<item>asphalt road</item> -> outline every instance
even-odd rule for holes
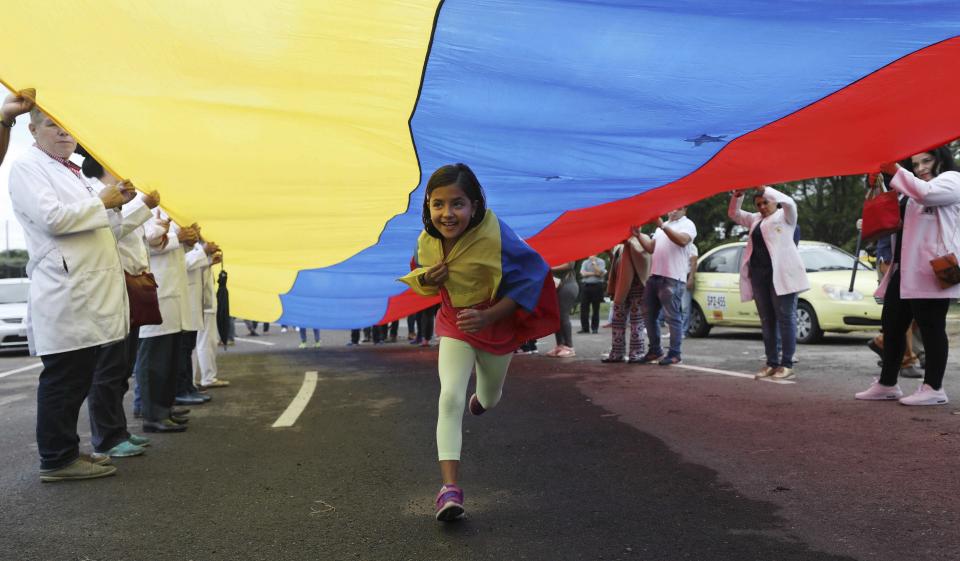
[[[37,360],[21,356],[0,356],[0,560],[475,560],[927,560],[960,558],[957,461],[960,442],[956,407],[909,408],[893,403],[861,403],[851,399],[878,370],[862,336],[836,336],[821,345],[801,347],[798,384],[774,384],[730,375],[751,373],[760,365],[761,344],[758,333],[718,329],[708,338],[685,341],[685,365],[725,370],[728,374],[684,368],[599,363],[610,334],[576,336],[577,359],[515,356],[501,405],[478,419],[466,415],[462,479],[469,518],[456,524],[439,524],[432,517],[432,501],[439,485],[434,436],[437,393],[436,349],[398,344],[347,348],[345,332],[323,332],[323,348],[298,350],[294,333],[279,334],[276,325],[268,336],[242,340],[220,356],[220,370],[233,386],[214,390],[211,404],[194,408],[188,433],[156,436],[146,456],[117,461],[117,477],[66,484],[40,484],[34,439],[36,369],[5,375]],[[315,394],[292,428],[271,428],[298,392],[308,371],[319,373]],[[946,391],[960,400],[956,358],[950,361]],[[81,418],[83,446],[90,448],[86,415]]]

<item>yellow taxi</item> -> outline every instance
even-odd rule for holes
[[[880,327],[882,306],[875,301],[873,294],[878,284],[877,272],[869,265],[859,262],[853,293],[849,291],[854,259],[852,255],[829,243],[809,241],[800,241],[799,252],[806,268],[811,289],[799,295],[797,314],[798,329],[797,338],[799,343],[813,343],[819,341],[825,332],[844,332],[875,330]],[[694,337],[706,337],[713,326],[748,327],[760,327],[760,319],[754,301],[741,302],[739,288],[739,270],[746,242],[737,242],[719,246],[704,254],[699,260],[694,281],[688,335]]]

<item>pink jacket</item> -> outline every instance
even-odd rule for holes
[[[918,179],[907,169],[900,169],[891,181],[891,187],[909,198],[906,208],[902,233],[900,294],[902,299],[919,299],[923,298],[950,299],[960,298],[960,285],[944,289],[940,288],[929,261],[950,251],[960,257],[960,186],[960,173],[952,171],[943,173],[928,182]],[[896,267],[890,267],[875,294],[880,297],[884,295],[890,278]],[[940,228],[942,228],[942,246],[940,242]]]
[[[761,222],[762,215],[758,212],[750,213],[742,210],[743,196],[732,197],[728,209],[728,215],[734,222],[749,229],[748,241],[740,269],[740,288],[741,300],[745,302],[753,299],[752,286],[749,275],[749,263],[753,248],[752,234],[758,222],[772,262],[774,288],[777,295],[782,295],[802,292],[810,289],[805,267],[793,239],[797,223],[797,209],[795,201],[790,197],[770,187],[766,187],[763,194],[766,199],[775,203],[780,203],[782,207]]]

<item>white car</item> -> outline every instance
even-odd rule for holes
[[[26,349],[28,344],[25,321],[29,286],[29,278],[13,278],[11,279],[0,279],[0,350],[15,349]]]

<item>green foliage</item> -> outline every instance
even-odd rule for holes
[[[17,278],[26,276],[25,270],[28,259],[28,255],[26,250],[18,250],[0,251],[0,278]]]

